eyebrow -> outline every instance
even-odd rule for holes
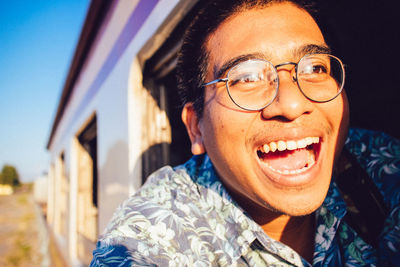
[[[270,54],[255,52],[257,53],[244,54],[233,58],[226,62],[219,68],[215,65],[213,72],[215,77],[222,77],[229,70],[234,66],[242,62],[253,59],[263,59],[268,60],[272,58]],[[329,54],[333,51],[327,45],[323,44],[324,45],[311,44],[307,44],[293,49],[292,53],[294,57],[299,59],[304,56],[308,54],[322,53],[323,54]]]
[[[247,54],[238,56],[233,58],[226,62],[218,69],[217,66],[214,66],[214,77],[220,77],[223,75],[230,69],[234,66],[242,62],[253,59],[263,59],[265,58],[265,54],[261,53],[250,53],[252,54]]]
[[[324,45],[311,44],[307,44],[295,49],[294,54],[299,57],[302,57],[307,54],[316,54],[314,53],[328,54],[332,53],[332,51],[330,47],[324,44]]]

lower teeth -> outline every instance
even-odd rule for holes
[[[303,168],[294,170],[286,170],[288,169],[282,170],[274,169],[274,168],[268,165],[269,168],[275,172],[277,172],[281,174],[297,174],[301,173],[305,171],[311,167],[315,164],[315,160],[314,155],[312,155],[310,154],[308,158],[308,163]]]

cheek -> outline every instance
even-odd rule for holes
[[[207,89],[205,95],[205,101],[203,119],[203,132],[208,138],[221,139],[221,141],[226,141],[231,138],[244,137],[246,133],[246,129],[249,128],[249,114],[238,108],[230,99],[224,88],[218,87]]]
[[[203,117],[200,125],[200,129],[202,134],[203,141],[207,152],[213,154],[217,152],[217,151],[221,149],[221,145],[223,145],[224,136],[226,136],[226,127],[225,122],[219,111],[215,109],[214,105],[208,103],[204,110]]]
[[[248,114],[239,114],[218,104],[216,101],[208,105],[205,110],[204,116],[202,120],[201,129],[204,143],[206,151],[213,160],[214,163],[219,162],[228,162],[235,161],[242,156],[247,154],[248,150],[246,139],[248,134],[247,129],[251,128],[246,118]]]
[[[338,142],[339,144],[344,142],[347,135],[348,126],[349,124],[349,108],[347,96],[344,91],[338,100],[334,111],[332,111],[332,120],[334,124],[335,128],[337,128],[338,134]]]
[[[349,120],[349,110],[347,98],[344,92],[335,99],[331,101],[326,103],[322,103],[320,110],[325,118],[325,119],[329,124],[333,133],[331,134],[337,134],[339,138],[343,132],[346,132],[348,126]]]
[[[343,96],[343,114],[342,125],[347,129],[349,125],[349,116],[350,118],[349,109],[349,104],[346,92],[344,90],[342,94]]]
[[[336,145],[336,150],[335,159],[336,161],[340,154],[346,140],[348,134],[349,122],[349,105],[347,97],[347,96],[344,91],[343,94],[343,98],[342,96],[343,102],[343,110],[340,123],[339,126],[338,139]]]
[[[340,96],[330,102],[322,104],[321,110],[323,113],[323,115],[329,124],[330,126],[330,145],[331,149],[334,149],[334,160],[336,161],[341,152],[347,137],[348,130],[349,124],[349,107],[347,97],[344,91]]]
[[[229,116],[229,112],[224,112],[214,106],[215,107],[207,107],[207,111],[204,119],[202,125],[202,130],[205,144],[209,146],[209,147],[214,146],[214,149],[218,149],[219,147],[223,147],[234,141],[234,137],[238,132],[237,126],[238,124],[234,121],[234,117]]]

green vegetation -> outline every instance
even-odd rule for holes
[[[6,164],[7,165],[4,165],[0,174],[0,184],[7,184],[12,186],[16,186],[20,185],[19,176],[19,175],[16,168],[14,166]]]
[[[28,203],[28,199],[26,195],[24,194],[19,196],[18,197],[17,202],[22,205],[26,205]]]
[[[16,240],[15,240],[13,253],[7,256],[6,260],[9,264],[11,266],[21,266],[21,263],[24,262],[28,261],[31,257],[32,248],[25,239],[24,236],[25,233],[21,232],[19,232],[18,231]]]

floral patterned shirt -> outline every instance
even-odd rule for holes
[[[188,162],[175,168],[165,167],[152,174],[138,192],[122,204],[117,210],[94,251],[91,266],[312,266],[308,262],[288,246],[272,239],[245,213],[231,197],[219,179],[208,156],[202,155],[193,157]],[[390,209],[390,214],[386,220],[376,249],[364,241],[343,219],[346,212],[346,204],[333,179],[323,205],[315,212],[316,220],[315,244],[313,266],[400,266],[400,145],[399,141],[381,133],[358,129],[351,129],[346,144],[347,149],[355,155],[360,164],[369,174],[384,197],[384,201]]]

